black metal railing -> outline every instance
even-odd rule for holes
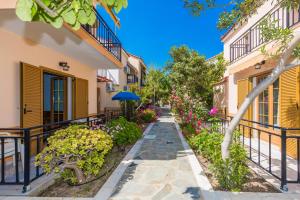
[[[72,124],[85,124],[92,129],[98,129],[105,125],[109,121],[118,117],[121,115],[121,109],[116,109],[112,110],[106,110],[106,112],[102,114],[87,117],[74,120],[69,120],[61,122],[49,124],[26,128],[0,128],[0,155],[1,153],[0,185],[23,185],[23,192],[30,190],[30,183],[44,175],[43,169],[35,165],[35,156],[42,151],[47,144],[47,138],[54,134],[58,130],[66,127]]]
[[[236,128],[241,134],[241,141],[243,145],[246,149],[248,154],[248,159],[269,173],[281,182],[281,190],[288,191],[287,183],[295,183],[300,184],[300,128],[286,128],[257,122],[243,119]],[[232,118],[233,117],[226,117],[220,118],[219,127],[220,133],[224,134]],[[289,145],[293,145],[293,148],[290,147],[289,149],[294,149],[292,153],[288,150]],[[296,177],[293,179],[288,179],[288,174],[291,177]],[[212,122],[204,123],[209,126]],[[273,149],[276,148],[277,152]]]
[[[116,35],[111,29],[105,21],[100,15],[95,8],[94,11],[96,15],[96,21],[93,26],[89,25],[82,25],[83,28],[94,38],[104,47],[115,57],[120,61],[121,61],[121,53],[122,45],[120,41]]]
[[[300,9],[289,9],[285,7],[280,7],[280,4],[268,13],[259,21],[250,28],[230,45],[230,62],[234,62],[252,52],[266,42],[262,35],[261,26],[261,22],[269,16],[270,22],[274,22],[276,27],[289,28],[295,25],[300,22]]]

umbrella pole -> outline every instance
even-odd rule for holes
[[[128,118],[127,105],[127,101],[125,99],[125,115],[128,120]]]

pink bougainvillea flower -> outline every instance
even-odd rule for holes
[[[191,119],[193,114],[191,110],[189,113],[189,118]]]
[[[217,114],[218,113],[218,109],[215,107],[214,107],[210,110],[209,115],[213,116]]]
[[[202,123],[201,120],[198,120],[197,124],[199,128],[200,126],[201,128]]]

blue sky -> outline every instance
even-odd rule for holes
[[[169,51],[172,46],[186,45],[204,55],[208,58],[213,56],[221,52],[223,48],[220,39],[222,33],[216,28],[216,24],[220,10],[216,9],[206,11],[199,17],[195,17],[190,14],[188,10],[184,9],[182,0],[153,0],[149,1],[143,0],[128,0],[128,8],[121,11],[118,15],[121,21],[121,28],[117,30],[117,34],[122,43],[123,47],[129,52],[142,57],[148,66],[152,65],[157,68],[162,68],[169,59]],[[110,21],[106,15],[104,17],[113,28],[111,20]]]

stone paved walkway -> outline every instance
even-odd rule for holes
[[[133,162],[127,169],[110,200],[149,200],[147,199],[155,200],[178,200],[182,199],[186,200],[191,199],[195,200],[200,198],[200,189],[198,186],[188,159],[183,147],[175,126],[174,119],[166,114],[164,114],[145,137],[141,148],[137,154]]]

